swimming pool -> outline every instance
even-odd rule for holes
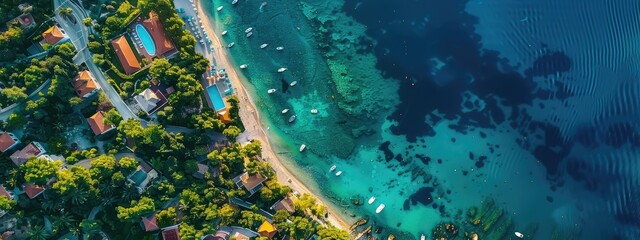
[[[146,51],[149,55],[154,56],[156,52],[156,48],[153,40],[151,36],[145,27],[141,24],[137,24],[136,27],[136,32],[142,44]]]
[[[210,98],[215,110],[217,111],[221,110],[225,108],[225,104],[223,99],[216,85],[212,85],[212,86],[207,87],[207,92]]]

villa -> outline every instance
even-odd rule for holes
[[[43,40],[40,41],[40,45],[43,46],[46,44],[53,46],[63,42],[69,40],[69,38],[65,31],[56,25],[54,25],[42,33]]]
[[[166,34],[158,15],[155,11],[151,11],[147,19],[143,20],[140,18],[130,24],[129,28],[131,31],[132,39],[139,54],[152,62],[154,58],[172,57],[177,51],[175,46],[170,39],[167,38]]]
[[[72,84],[76,93],[79,97],[86,98],[94,94],[99,90],[99,86],[96,83],[90,72],[87,70],[83,70],[72,80]]]
[[[18,145],[20,144],[20,140],[13,134],[9,132],[5,132],[0,135],[0,152],[6,152],[14,148]]]
[[[179,235],[179,226],[177,225],[169,227],[163,229],[162,234],[162,239],[165,240],[179,240],[181,239]]]
[[[271,209],[275,211],[284,210],[290,213],[293,213],[295,210],[294,204],[292,199],[289,197],[287,197],[277,202],[272,206],[271,205]]]
[[[157,178],[158,174],[155,170],[143,168],[142,166],[139,166],[137,170],[129,175],[126,180],[131,184],[136,187],[139,193],[143,193],[147,186],[153,179]]]
[[[99,111],[93,115],[89,118],[86,119],[92,130],[96,136],[109,132],[114,129],[116,127],[112,125],[108,125],[104,123],[105,116],[104,112],[100,111]]]
[[[29,199],[33,199],[42,194],[45,190],[46,189],[42,187],[37,185],[25,183],[24,185],[23,183],[23,189],[25,193]]]
[[[141,66],[139,62],[127,40],[124,35],[117,38],[111,42],[113,48],[117,55],[123,69],[125,73],[129,75],[134,73],[141,69]]]
[[[134,97],[138,105],[143,111],[149,115],[152,114],[168,103],[167,99],[164,95],[159,89],[153,90],[150,87]]]
[[[25,13],[11,20],[6,23],[8,29],[12,26],[17,24],[22,30],[26,30],[34,28],[36,25],[35,19],[33,17],[30,13]]]
[[[271,239],[274,237],[277,232],[276,228],[269,222],[265,220],[259,227],[257,231],[260,235],[261,236]]]
[[[10,158],[16,166],[19,166],[23,164],[29,159],[33,157],[38,157],[46,153],[46,151],[42,145],[38,142],[34,141],[19,151],[16,152],[11,155]]]
[[[233,178],[233,180],[237,187],[242,188],[243,188],[249,192],[250,196],[259,191],[263,186],[263,182],[267,180],[268,179],[264,177],[259,174],[251,175],[245,172]]]
[[[141,225],[144,231],[146,232],[150,232],[158,230],[159,228],[157,224],[156,214],[154,212],[154,214],[148,217],[142,217]]]

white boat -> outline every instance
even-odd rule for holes
[[[232,48],[235,44],[235,42],[232,42],[227,45],[228,48]]]
[[[280,46],[275,49],[279,51],[280,51],[284,49],[284,47]]]
[[[375,196],[373,196],[368,200],[368,204],[374,204],[372,203],[376,200]]]
[[[305,144],[302,144],[299,149],[300,152],[303,152],[305,150],[306,146]]]
[[[318,112],[318,110],[316,109],[312,109],[309,111],[313,114],[317,114]]]
[[[246,33],[248,33],[252,31],[253,29],[254,28],[250,27],[246,29],[245,32]]]
[[[420,240],[426,240],[426,236],[423,234],[421,234]]]
[[[269,45],[265,43],[261,45],[260,48],[263,49],[267,47]]]
[[[269,89],[267,92],[270,94],[276,92],[276,89]]]
[[[296,119],[296,115],[292,115],[288,120],[289,123],[291,123],[295,121]]]
[[[334,165],[330,168],[330,172],[333,172],[337,167],[338,166]]]
[[[247,64],[243,64],[241,65],[240,66],[241,69],[246,69],[247,68]]]
[[[384,208],[386,206],[384,204],[380,204],[377,208],[376,211],[376,213],[380,213]]]
[[[234,5],[239,1],[237,0],[233,0],[232,3],[232,5]]]
[[[219,6],[217,9],[217,11],[221,11],[223,8],[223,6]]]
[[[521,233],[516,231],[515,233],[514,233],[516,237],[521,238],[521,239],[524,238],[524,234]]]
[[[335,172],[337,173],[334,175],[339,176],[342,174],[342,171],[337,171],[339,172]]]
[[[289,110],[290,109],[286,109],[286,108],[282,110],[281,113],[284,114],[288,112]]]
[[[226,35],[228,31],[224,31],[220,34],[223,36]]]
[[[280,73],[284,72],[288,69],[286,68],[279,68],[277,71]]]
[[[253,32],[250,32],[246,34],[247,39],[248,38],[252,36]]]
[[[291,88],[292,87],[296,85],[297,83],[297,81],[294,81],[290,83]]]

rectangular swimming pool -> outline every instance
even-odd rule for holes
[[[216,85],[212,85],[212,86],[207,87],[207,92],[212,103],[214,107],[215,111],[217,111],[221,110],[225,108],[225,104],[223,99]]]

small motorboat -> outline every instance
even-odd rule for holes
[[[420,240],[426,240],[426,236],[423,234],[421,234]]]
[[[317,114],[318,112],[318,110],[316,109],[312,109],[309,111],[313,114]]]
[[[248,38],[252,36],[253,32],[250,32],[246,34],[247,39]]]
[[[297,83],[297,81],[294,81],[290,83],[291,88],[292,87],[296,85]]]
[[[265,43],[261,45],[260,48],[263,49],[267,47],[269,45]]]
[[[248,33],[252,31],[253,29],[254,28],[250,27],[246,29],[245,32],[246,33]]]
[[[243,64],[241,65],[240,66],[241,69],[246,69],[248,67],[247,64]]]
[[[220,34],[223,36],[225,36],[228,32],[229,31],[224,31]]]
[[[335,176],[340,176],[342,173],[342,171],[337,171],[339,172],[336,172]]]
[[[276,89],[269,89],[267,92],[270,94],[276,92]]]
[[[338,166],[334,165],[330,168],[330,172],[333,172],[337,167]]]
[[[385,207],[385,204],[381,204],[377,207],[376,212],[376,213],[380,213]]]
[[[279,68],[277,71],[280,73],[284,72],[288,69],[286,68]]]
[[[223,6],[219,6],[217,9],[217,11],[221,11],[223,8]]]
[[[286,108],[281,111],[282,114],[286,114],[289,110],[290,109],[286,109]]]
[[[232,2],[232,6],[233,5],[237,4],[238,0],[233,0]]]
[[[278,46],[276,49],[276,50],[281,51],[285,48],[281,46]]]
[[[374,204],[372,203],[376,200],[375,196],[373,196],[368,200],[368,204]]]
[[[306,146],[305,144],[302,144],[299,149],[299,152],[303,152],[305,150]]]
[[[521,233],[516,231],[515,233],[514,233],[516,237],[521,238],[521,239],[524,238],[524,234]]]
[[[232,48],[235,44],[235,42],[232,42],[227,45],[228,48]]]
[[[289,123],[291,123],[295,121],[296,119],[296,115],[292,115],[288,120]]]

